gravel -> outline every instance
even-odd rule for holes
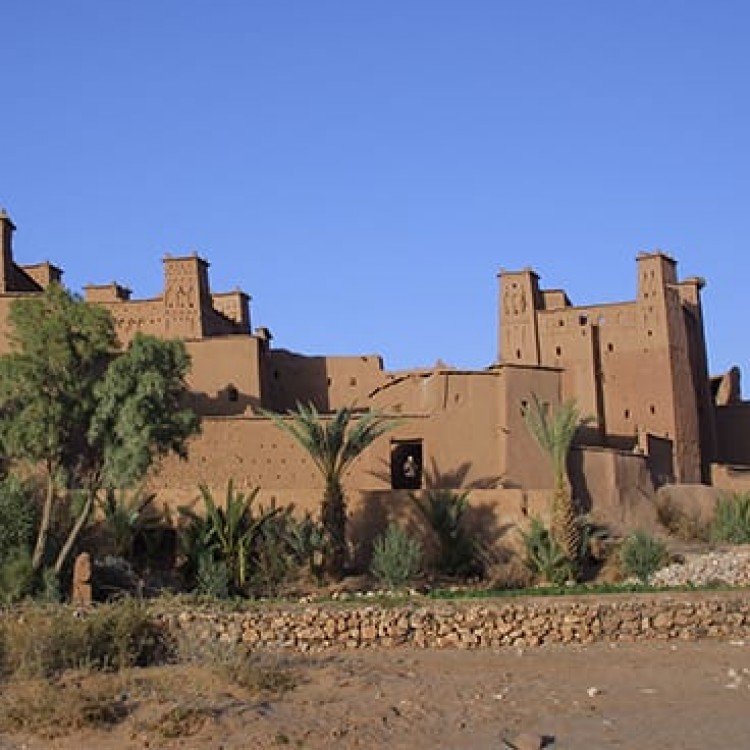
[[[719,583],[735,586],[750,586],[750,550],[746,547],[738,547],[711,551],[706,553],[686,553],[680,562],[674,562],[654,574],[650,579],[650,583],[655,586],[675,586],[690,585],[703,586],[713,583]]]

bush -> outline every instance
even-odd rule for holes
[[[145,666],[164,662],[172,649],[165,632],[155,624],[143,605],[133,600],[125,600],[115,605],[104,606],[81,617],[75,615],[71,610],[57,607],[34,607],[23,611],[19,617],[5,618],[0,634],[0,653],[4,654],[4,669],[11,675],[27,678],[51,678],[68,669],[118,670],[133,666]]]
[[[465,513],[469,506],[469,491],[458,493],[451,490],[441,489],[430,489],[424,499],[414,494],[410,496],[436,537],[438,545],[438,553],[437,568],[440,573],[451,576],[470,576],[480,572],[481,566],[477,549],[466,530],[464,520]]]
[[[521,531],[525,553],[524,562],[533,576],[543,582],[555,585],[562,585],[574,578],[574,564],[565,554],[563,549],[554,538],[550,530],[537,518],[532,518],[531,525],[527,532]]]
[[[19,480],[12,476],[8,476],[0,482],[0,564],[11,554],[16,557],[18,548],[30,548],[34,540],[36,529],[38,512],[31,492],[27,486]]]
[[[750,492],[722,493],[717,502],[714,519],[711,525],[710,534],[711,541],[735,544],[743,544],[750,543]]]
[[[218,599],[227,599],[230,595],[230,576],[227,564],[222,560],[216,560],[211,553],[205,553],[198,560],[194,586],[196,593]]]
[[[0,603],[8,604],[16,602],[32,593],[34,577],[30,550],[26,547],[17,547],[8,551],[5,556],[0,562]]]
[[[647,583],[650,576],[663,566],[667,559],[667,550],[664,543],[642,530],[637,530],[625,539],[620,550],[620,559],[624,575],[637,577],[643,583]]]
[[[421,566],[422,550],[421,545],[418,541],[411,538],[396,524],[390,523],[383,534],[374,541],[371,572],[378,580],[390,586],[400,586],[415,576],[419,571]]]
[[[254,505],[260,488],[256,488],[248,494],[235,490],[233,480],[229,479],[224,502],[221,506],[216,502],[210,489],[204,485],[199,486],[205,514],[200,515],[190,508],[183,506],[178,509],[187,522],[182,529],[181,540],[186,557],[187,577],[196,586],[199,566],[209,555],[217,562],[225,565],[229,575],[230,594],[246,595],[257,557],[257,545],[264,526],[282,511],[273,507],[267,510],[259,506],[257,514]]]

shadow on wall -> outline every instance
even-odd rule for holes
[[[468,493],[468,507],[462,521],[467,533],[477,544],[480,549],[494,556],[502,556],[501,541],[523,516],[520,508],[504,507],[503,498],[505,491],[497,488],[499,480],[495,477],[481,478],[464,485],[465,479],[470,473],[471,464],[465,463],[451,471],[440,471],[433,460],[430,470],[425,472],[424,481],[425,488],[416,491],[398,490],[370,490],[361,493],[361,503],[353,508],[348,523],[348,534],[352,549],[352,563],[355,570],[366,571],[370,566],[374,540],[384,532],[389,523],[395,523],[410,535],[422,542],[427,560],[434,559],[437,552],[435,536],[411,495],[423,497],[436,490],[462,490]],[[472,488],[483,496],[481,502],[472,497]],[[381,477],[379,471],[376,475],[389,481],[390,472]]]
[[[645,455],[598,448],[574,447],[569,453],[568,468],[574,496],[579,512],[591,515],[597,520],[606,522],[613,530],[624,531],[634,528],[650,530],[658,528],[655,498],[655,491],[648,459]]]
[[[188,403],[199,415],[208,416],[236,416],[251,413],[258,413],[261,408],[260,399],[256,396],[251,396],[240,392],[234,384],[230,383],[213,395],[203,392],[191,392],[188,397]]]
[[[430,468],[418,466],[419,480],[413,489],[447,489],[460,490],[483,489],[495,489],[505,487],[502,476],[491,476],[474,478],[467,482],[467,478],[471,475],[472,464],[468,462],[461,463],[455,469],[448,471],[441,471],[434,458],[430,460]],[[369,474],[395,491],[399,489],[393,485],[394,477],[398,472],[394,470],[393,461],[400,459],[397,450],[391,450],[391,466],[382,461],[382,467]]]
[[[298,403],[307,404],[312,403],[319,412],[326,413],[330,411],[330,403],[329,394],[330,382],[326,358],[322,357],[299,355],[283,349],[275,349],[266,353],[261,369],[262,389],[266,406],[269,410],[281,413],[296,409]]]

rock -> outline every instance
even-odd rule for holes
[[[90,554],[85,551],[76,557],[74,565],[71,600],[75,606],[87,606],[91,604],[92,600],[92,567]]]
[[[549,745],[548,739],[540,735],[529,733],[521,733],[510,742],[506,740],[504,743],[509,750],[541,750]]]

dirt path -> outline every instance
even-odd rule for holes
[[[652,748],[682,750],[747,746],[750,735],[750,642],[708,641],[555,647],[518,651],[442,651],[386,650],[297,659],[292,661],[298,687],[277,698],[241,700],[217,685],[209,718],[171,738],[149,729],[154,706],[145,701],[128,718],[109,732],[83,733],[53,740],[0,736],[1,750],[151,748],[219,749],[299,747],[311,750],[386,747],[390,750],[480,750],[503,747],[501,739],[526,731],[555,738],[555,750],[596,750],[610,748]]]

